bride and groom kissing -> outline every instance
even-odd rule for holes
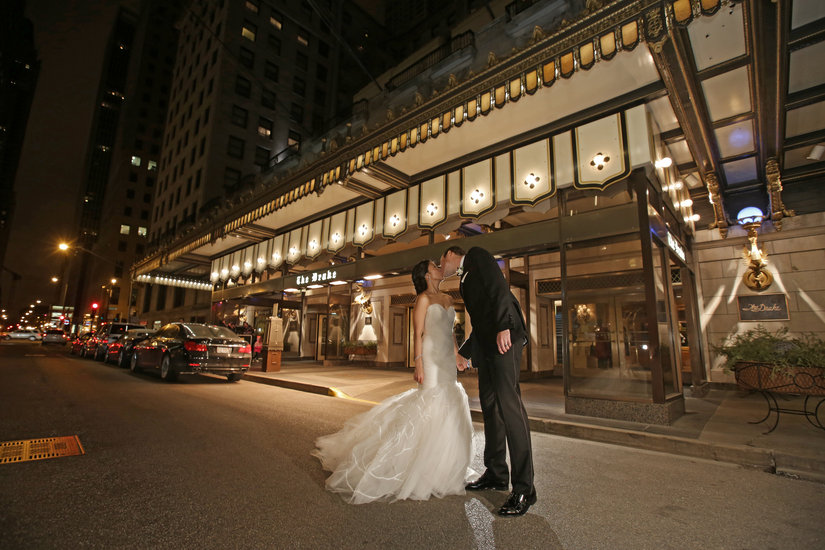
[[[340,432],[318,438],[313,454],[320,459],[323,467],[332,473],[326,481],[326,489],[340,493],[351,504],[408,499],[420,500],[486,490],[507,490],[512,482],[512,492],[497,513],[502,516],[522,516],[536,500],[529,424],[519,390],[520,359],[527,340],[523,314],[492,254],[477,246],[467,251],[453,245],[442,254],[440,266],[429,260],[421,260],[411,271],[417,297],[413,311],[415,379],[419,386],[387,399],[370,410],[348,420]],[[483,459],[486,470],[478,479],[469,483],[473,431],[467,396],[455,372],[467,368],[469,359],[478,372],[479,396],[484,423],[485,441]],[[473,329],[459,350],[453,335],[455,313],[451,297],[438,289],[443,279],[454,275],[460,277],[460,292]],[[510,468],[505,457],[509,450]]]

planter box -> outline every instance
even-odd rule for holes
[[[777,368],[769,364],[752,362],[738,362],[734,368],[735,378],[739,386],[746,389],[803,395],[816,395],[825,396],[825,367],[783,367]]]

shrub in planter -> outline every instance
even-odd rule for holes
[[[343,345],[343,353],[349,355],[375,355],[377,352],[377,341],[346,341]]]
[[[825,341],[811,334],[799,338],[789,336],[787,328],[783,327],[773,333],[760,325],[755,328],[728,338],[721,345],[713,346],[714,352],[725,357],[724,369],[734,372],[738,384],[746,388],[799,393],[825,394]]]

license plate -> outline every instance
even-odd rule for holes
[[[227,355],[231,353],[231,348],[227,347],[217,347],[216,350],[217,354],[223,355]]]

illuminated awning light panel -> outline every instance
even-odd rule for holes
[[[211,283],[198,280],[184,279],[182,278],[144,274],[136,277],[134,281],[151,284],[157,284],[167,286],[207,291],[211,291],[214,287]],[[217,272],[213,271],[210,278],[217,280],[220,274]]]

